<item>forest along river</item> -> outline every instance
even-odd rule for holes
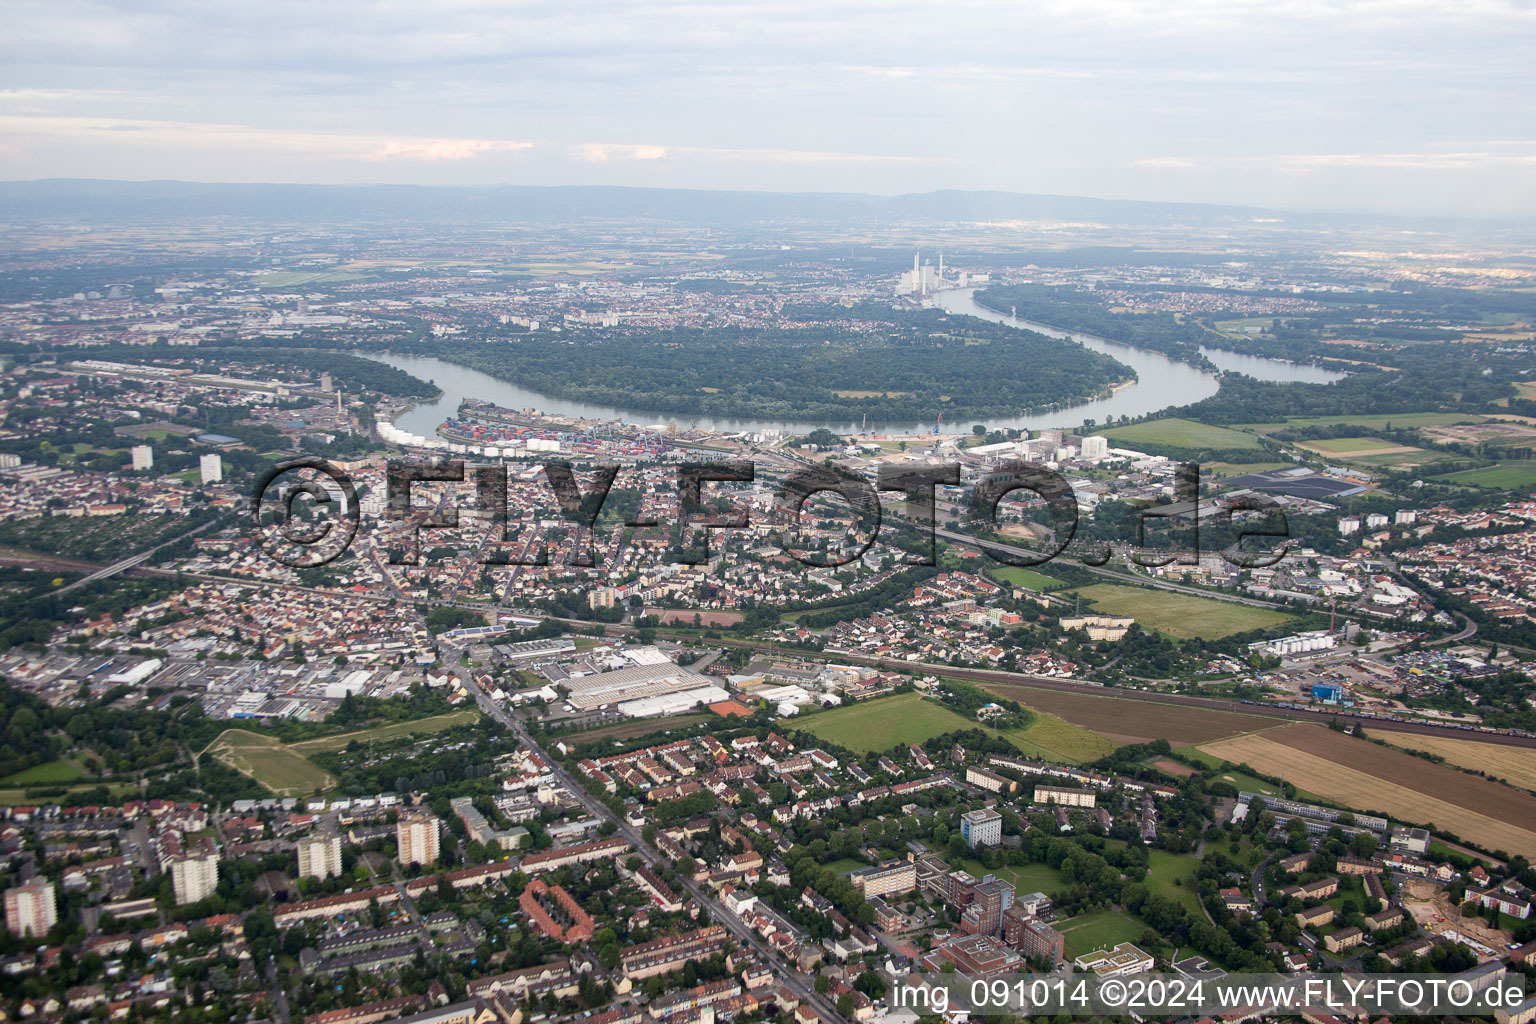
[[[1136,371],[1139,380],[1108,397],[1042,413],[1005,419],[987,419],[989,429],[1072,427],[1090,418],[1100,425],[1124,415],[1134,417],[1196,402],[1217,393],[1216,376],[1158,353],[1009,316],[978,305],[971,289],[953,289],[938,293],[936,303],[949,313],[967,315],[1079,343],[1091,350],[1111,356]],[[444,419],[457,416],[459,405],[467,397],[514,409],[533,408],[550,415],[649,424],[676,419],[680,428],[696,427],[726,432],[741,431],[804,433],[821,424],[839,433],[856,433],[859,423],[825,424],[691,416],[638,409],[623,409],[550,397],[474,370],[431,357],[367,354],[371,357],[434,383],[444,392],[437,401],[421,402],[395,420],[400,429],[431,438]],[[1216,366],[1272,381],[1325,382],[1340,379],[1344,374],[1322,368],[1213,349],[1201,349]],[[900,424],[870,424],[870,430],[890,434],[927,434],[933,430],[933,422]],[[946,423],[947,430],[966,430],[970,423]]]

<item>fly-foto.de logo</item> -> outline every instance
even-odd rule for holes
[[[773,525],[791,532],[813,498],[823,494],[840,498],[857,520],[856,541],[831,552],[787,545],[785,551],[807,568],[838,567],[862,557],[879,538],[889,518],[916,532],[917,545],[908,545],[907,565],[934,565],[939,539],[976,546],[999,563],[1023,567],[1039,565],[1068,553],[1090,565],[1104,565],[1112,555],[1109,543],[1074,542],[1080,526],[1078,500],[1068,479],[1044,465],[1019,461],[1003,463],[965,487],[962,515],[940,524],[938,489],[961,487],[962,466],[954,461],[882,466],[873,480],[829,467],[804,466],[765,481],[773,486]],[[473,484],[472,512],[497,541],[507,542],[533,521],[515,522],[509,517],[509,486],[543,488],[542,498],[555,504],[565,528],[576,528],[586,541],[572,545],[563,564],[575,568],[595,567],[594,530],[625,467],[602,463],[584,467],[585,486],[571,461],[544,461],[537,481],[510,483],[505,464],[471,464],[462,460],[392,459],[386,464],[384,522],[396,529],[389,553],[390,565],[420,565],[423,533],[459,528],[461,508],[450,504],[415,504],[418,484]],[[258,547],[271,559],[294,568],[317,568],[347,552],[362,527],[357,487],[345,471],[323,459],[304,457],[278,462],[258,480],[251,502]],[[1289,550],[1289,529],[1284,515],[1246,494],[1218,504],[1199,498],[1199,465],[1182,464],[1175,473],[1173,503],[1141,509],[1137,514],[1137,539],[1125,556],[1142,566],[1198,563],[1202,528],[1237,526],[1219,555],[1236,569],[1276,565]],[[757,466],[749,460],[683,462],[674,466],[676,524],[638,516],[622,520],[625,528],[681,527],[685,541],[675,560],[688,565],[708,562],[712,531],[748,529],[755,524],[749,511],[721,510],[705,500],[707,486],[758,483]],[[1045,512],[1051,521],[1042,547],[1032,549],[988,537],[999,523],[999,509],[1011,496]],[[534,539],[514,554],[495,542],[481,547],[482,565],[550,566],[550,544]],[[1177,551],[1147,544],[1148,525],[1182,523],[1183,543]],[[1280,540],[1278,547],[1253,552],[1244,548],[1249,539]],[[1234,520],[1243,512],[1266,512],[1262,521]]]

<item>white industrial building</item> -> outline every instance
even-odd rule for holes
[[[162,659],[149,659],[136,665],[108,676],[106,682],[110,685],[136,686],[144,682],[160,669],[163,664]]]
[[[1336,647],[1338,640],[1337,636],[1325,630],[1317,630],[1248,645],[1250,650],[1281,657],[1332,649]]]
[[[659,664],[636,664],[606,672],[585,676],[573,676],[560,682],[568,691],[567,701],[576,709],[589,710],[612,706],[630,717],[646,717],[669,714],[690,709],[700,702],[712,703],[729,699],[729,694],[715,680],[672,663],[663,656]]]

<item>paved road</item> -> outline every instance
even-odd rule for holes
[[[656,848],[645,842],[641,834],[592,795],[529,736],[521,721],[491,699],[473,679],[469,678],[465,682],[482,711],[510,729],[526,747],[535,752],[549,764],[557,780],[573,793],[587,811],[595,817],[615,824],[618,835],[631,844],[648,864],[655,866],[665,863],[665,858]],[[814,992],[804,976],[786,968],[759,936],[719,903],[710,892],[691,879],[679,876],[683,887],[697,904],[708,909],[714,923],[720,924],[741,943],[755,950],[766,963],[776,965],[781,983],[805,1004],[816,1010],[823,1020],[842,1022],[846,1021],[829,999]]]
[[[56,595],[66,593],[92,582],[110,577],[142,564],[160,549],[203,531],[219,520],[210,520],[186,532],[169,539],[146,551],[130,556],[55,591]]]

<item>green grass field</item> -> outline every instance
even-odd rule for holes
[[[895,745],[919,744],[931,738],[959,730],[978,727],[978,723],[914,692],[873,700],[807,716],[803,720],[791,719],[781,721],[784,726],[807,731],[827,741],[857,752],[884,751]]]
[[[987,869],[978,861],[971,859],[960,860],[959,866],[978,879],[990,873],[1013,884],[1018,896],[1040,891],[1048,894],[1062,887],[1060,872],[1046,864],[1034,863],[1018,866],[1004,866],[994,869]]]
[[[19,805],[34,805],[40,802],[40,798],[36,796],[28,796],[29,790],[24,788],[0,788],[0,808]],[[142,790],[134,783],[110,783],[105,785],[108,792],[108,801],[118,801],[142,795]],[[78,784],[66,787],[69,793],[74,794],[95,790],[96,784]]]
[[[824,865],[840,875],[867,866],[864,862],[856,859],[844,857]]]
[[[1296,464],[1288,462],[1267,462],[1235,463],[1218,461],[1202,465],[1201,470],[1203,476],[1207,474],[1217,478],[1228,478],[1280,469],[1294,468]]]
[[[1094,610],[1103,614],[1134,617],[1143,628],[1155,630],[1179,639],[1203,638],[1215,639],[1250,630],[1273,627],[1292,617],[1283,612],[1182,594],[1110,584],[1093,584],[1078,591],[1082,597],[1094,601]]]
[[[1060,585],[1060,580],[1024,567],[1010,566],[1002,566],[989,569],[987,574],[999,582],[1037,592],[1043,591],[1051,587]]]
[[[1153,849],[1149,851],[1149,870],[1145,882],[1149,890],[1185,906],[1196,919],[1204,918],[1194,880],[1200,861],[1193,856],[1176,854],[1163,850]],[[1175,884],[1176,880],[1184,884]]]
[[[1536,461],[1508,463],[1457,472],[1433,478],[1433,482],[1456,485],[1505,489],[1536,487]]]
[[[365,744],[407,736],[422,735],[443,731],[458,725],[473,723],[479,718],[480,711],[470,708],[412,721],[394,723],[376,728],[341,734],[291,744],[290,749],[302,755],[313,753],[341,750],[354,740]]]
[[[1168,418],[1104,430],[1104,435],[1119,443],[1133,448],[1138,444],[1162,445],[1190,449],[1257,449],[1261,445],[1253,435],[1226,427],[1212,426],[1181,418]]]
[[[91,777],[71,761],[61,759],[34,766],[0,780],[0,785],[9,786],[20,786],[74,783]]]
[[[1360,427],[1367,430],[1384,429],[1389,426],[1396,428],[1484,422],[1485,417],[1472,414],[1423,412],[1417,413],[1383,414],[1341,414],[1307,417],[1289,417],[1284,423],[1266,423],[1236,424],[1233,428],[1241,430],[1272,430],[1290,427],[1347,425]]]
[[[1116,911],[1103,911],[1053,924],[1054,928],[1065,936],[1066,955],[1070,959],[1100,949],[1112,947],[1122,942],[1135,942],[1146,929],[1146,925],[1133,917]]]
[[[200,756],[213,756],[227,766],[246,775],[278,796],[301,796],[324,790],[335,784],[335,780],[330,774],[275,740],[239,730],[230,730],[220,736]]]
[[[1057,716],[1034,710],[1035,719],[1029,726],[1004,733],[1005,737],[1026,754],[1046,760],[1073,763],[1084,763],[1094,761],[1114,751],[1117,746],[1114,742]]]

